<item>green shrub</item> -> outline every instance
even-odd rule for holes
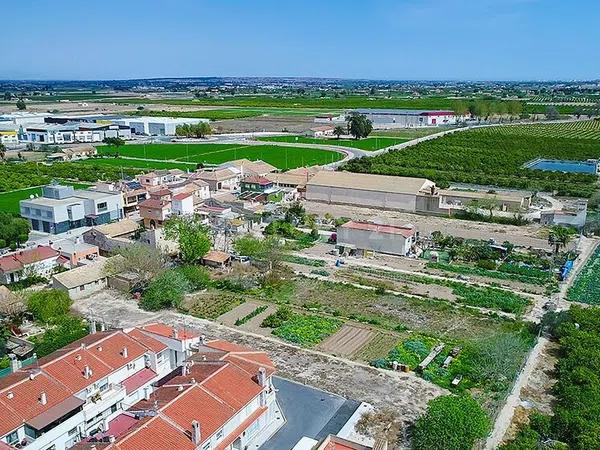
[[[488,270],[495,270],[496,268],[496,264],[494,261],[490,260],[480,260],[476,262],[477,267],[479,267]]]
[[[282,325],[284,322],[289,320],[293,317],[294,313],[291,307],[287,305],[281,305],[276,312],[272,314],[265,318],[261,324],[261,327],[268,328],[276,328]]]
[[[32,293],[27,300],[27,308],[32,313],[36,320],[41,322],[48,323],[58,318],[67,314],[73,302],[65,291],[54,289],[44,289],[39,291]]]
[[[459,396],[444,396],[431,400],[428,405],[426,413],[418,419],[414,427],[413,440],[413,450],[437,450],[441,448],[448,450],[472,450],[476,440],[486,436],[490,428],[490,420],[479,404],[469,394]]]
[[[43,357],[87,335],[87,327],[85,323],[80,317],[69,315],[64,315],[54,319],[53,326],[46,331],[40,336],[35,336],[32,340],[34,346],[34,350],[39,358]]]
[[[251,312],[245,316],[236,320],[234,324],[237,326],[239,326],[247,322],[256,316],[260,314],[265,311],[268,307],[268,305],[263,305],[256,308]]]
[[[144,293],[140,301],[140,305],[144,310],[155,311],[166,308],[175,307],[179,307],[185,294],[190,291],[190,286],[186,278],[179,272],[175,270],[167,270],[162,273],[152,280]]]
[[[195,265],[186,265],[179,267],[175,270],[179,273],[186,279],[189,285],[191,291],[197,291],[208,287],[211,283],[210,275],[207,269],[203,267]]]

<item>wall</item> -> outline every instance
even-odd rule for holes
[[[337,204],[344,204],[384,209],[391,209],[412,212],[416,212],[416,194],[403,194],[361,190],[348,188],[327,187],[311,185],[307,186],[306,199],[309,200]]]
[[[345,246],[345,244],[350,244],[358,249],[376,251],[374,252],[405,256],[410,249],[410,240],[408,240],[402,235],[396,235],[380,233],[376,233],[372,231],[360,230],[342,227],[337,227],[337,246]]]

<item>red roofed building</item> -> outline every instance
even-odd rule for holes
[[[151,198],[139,203],[139,211],[144,223],[145,228],[154,229],[161,227],[163,223],[172,213],[172,203],[170,201]]]
[[[266,354],[222,341],[207,341],[202,339],[196,352],[189,357],[178,375],[169,379],[143,399],[131,406],[127,417],[119,416],[120,422],[108,427],[115,431],[109,439],[105,433],[98,435],[99,441],[90,440],[77,444],[76,449],[99,448],[121,450],[137,450],[141,448],[151,448],[155,450],[181,449],[186,450],[222,450],[252,448],[258,443],[260,432],[268,427],[274,420],[275,391],[270,380],[276,369]],[[152,324],[134,332],[151,332],[168,339],[173,334],[167,325]],[[131,414],[139,420],[136,424],[131,423]],[[127,431],[121,431],[125,426],[121,423],[126,422]]]
[[[378,224],[371,222],[349,221],[338,227],[336,232],[337,246],[343,254],[347,254],[359,256],[363,256],[370,252],[374,252],[405,256],[409,254],[411,249],[417,238],[417,233],[414,227],[410,225],[399,226]]]
[[[123,433],[139,423],[141,418],[135,416],[121,417],[131,406],[149,397],[163,379],[181,375],[183,365],[193,346],[200,345],[200,335],[193,333],[186,333],[161,324],[153,324],[148,331],[138,328],[95,332],[39,360],[35,366],[17,369],[10,375],[0,378],[0,408],[2,415],[0,422],[0,444],[26,446],[31,449],[67,449],[92,435],[103,435],[108,438],[107,433]],[[170,331],[170,338],[164,338],[165,330]],[[95,330],[95,325],[92,321],[89,328]],[[176,338],[180,333],[185,338]]]
[[[60,253],[49,246],[39,246],[35,248],[23,250],[4,256],[0,258],[0,284],[10,284],[26,278],[33,275],[49,278],[52,273],[57,266]]]

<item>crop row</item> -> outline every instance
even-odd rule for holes
[[[595,251],[581,271],[573,284],[569,289],[567,295],[568,300],[591,304],[600,305],[600,245]]]

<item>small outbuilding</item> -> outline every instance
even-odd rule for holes
[[[231,264],[231,256],[229,253],[216,250],[210,250],[202,259],[202,263],[203,265],[215,268],[225,268]]]
[[[409,225],[399,226],[378,224],[370,222],[349,221],[338,227],[336,235],[338,248],[342,254],[347,254],[359,256],[364,256],[372,252],[382,253],[403,256],[408,255],[413,245],[416,241],[417,235],[415,228]]]
[[[57,274],[52,277],[52,288],[63,290],[68,293],[70,298],[74,300],[85,297],[91,294],[107,287],[107,281],[108,275],[105,269],[108,258],[104,258],[94,262],[68,271]]]

